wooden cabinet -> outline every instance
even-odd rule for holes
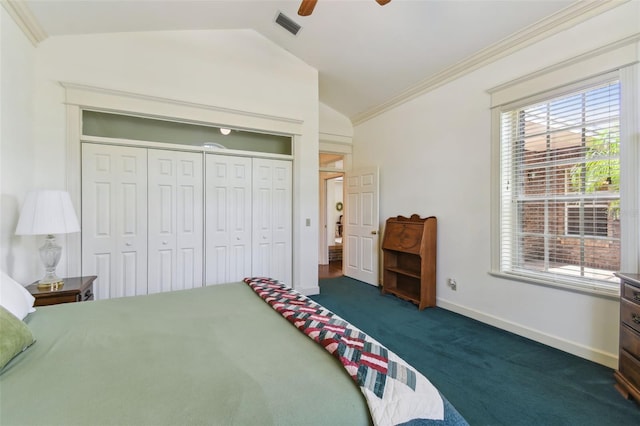
[[[638,402],[640,402],[640,274],[630,274],[618,273],[617,275],[621,280],[620,319],[619,364],[617,371],[614,374],[616,382],[615,388],[626,398],[632,397]]]
[[[436,256],[437,222],[436,217],[421,218],[416,213],[409,218],[399,216],[387,219],[382,246],[384,259],[382,292],[391,294],[417,304],[420,310],[436,305]]]
[[[86,276],[80,277],[64,278],[62,284],[51,288],[39,288],[37,281],[27,287],[27,290],[35,297],[34,306],[41,306],[88,301],[94,299],[93,284],[97,276]]]

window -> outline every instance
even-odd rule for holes
[[[500,272],[547,281],[618,286],[613,272],[620,271],[621,251],[620,203],[620,112],[621,88],[618,79],[605,81],[563,93],[557,91],[547,96],[538,96],[533,100],[502,108],[500,114],[499,242]]]
[[[605,205],[589,205],[581,206],[578,204],[567,206],[566,219],[567,226],[566,235],[581,235],[581,232],[584,232],[586,236],[597,237],[606,237],[609,235],[608,216],[609,206]]]

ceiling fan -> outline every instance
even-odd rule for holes
[[[315,7],[317,0],[302,0],[301,4],[298,11],[298,15],[303,16],[307,16],[311,15]],[[375,0],[379,5],[383,6],[392,0]]]

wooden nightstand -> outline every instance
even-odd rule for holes
[[[93,283],[97,276],[87,276],[81,277],[63,278],[64,284],[56,289],[50,289],[46,288],[42,289],[38,288],[37,281],[26,287],[27,289],[35,298],[34,306],[38,306],[53,305],[63,303],[70,303],[94,300]]]

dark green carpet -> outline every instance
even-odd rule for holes
[[[640,425],[640,406],[631,400],[627,401],[614,388],[613,370],[600,365],[518,336],[440,308],[428,308],[419,312],[416,306],[390,295],[381,295],[379,288],[345,277],[319,281],[321,294],[312,298],[367,333],[414,366],[431,381],[471,425],[630,425]]]

